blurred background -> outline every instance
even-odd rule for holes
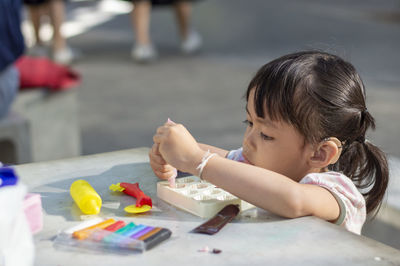
[[[135,40],[130,17],[132,6],[130,2],[115,0],[71,0],[66,2],[66,18],[62,29],[69,43],[81,55],[71,66],[82,75],[82,84],[76,89],[77,113],[80,136],[80,152],[84,155],[152,145],[152,137],[156,128],[169,118],[185,125],[198,141],[229,149],[240,147],[245,127],[242,122],[245,118],[245,102],[242,97],[250,80],[261,65],[284,54],[306,49],[318,49],[334,53],[353,63],[358,70],[366,85],[369,110],[377,119],[377,130],[370,133],[369,139],[380,146],[390,156],[392,171],[392,181],[388,202],[390,211],[366,225],[363,234],[400,249],[400,191],[399,187],[400,171],[400,143],[399,139],[400,125],[400,0],[355,0],[351,1],[305,0],[292,1],[272,0],[203,0],[194,3],[192,26],[204,38],[201,52],[194,55],[183,55],[179,49],[180,41],[175,18],[169,7],[159,7],[152,10],[150,31],[153,42],[158,51],[158,60],[147,64],[139,64],[132,60],[131,50]],[[34,45],[32,26],[26,14],[23,29],[27,46]],[[40,31],[44,40],[49,40],[52,34],[50,24]]]

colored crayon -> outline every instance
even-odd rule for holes
[[[80,239],[81,240],[85,239],[90,236],[94,229],[103,229],[112,224],[115,223],[115,220],[111,218],[104,221],[89,227],[76,231],[72,234],[74,238]]]
[[[135,239],[136,239],[140,237],[153,230],[154,228],[155,227],[148,226],[146,227],[142,230],[141,231],[134,234],[129,237]]]
[[[102,230],[94,232],[89,238],[95,241],[100,241],[105,237],[111,234],[121,228],[125,226],[125,222],[123,221],[118,221],[113,224],[110,225]]]
[[[130,222],[130,223],[116,231],[115,234],[118,234],[123,235],[130,231],[137,226],[137,225],[132,222]]]
[[[76,231],[78,231],[82,229],[86,228],[99,223],[105,220],[104,219],[99,217],[98,217],[92,219],[84,221],[83,222],[64,231],[64,233],[68,234],[72,234]]]
[[[138,225],[138,226],[134,228],[130,231],[125,234],[124,233],[124,238],[119,239],[119,241],[118,241],[120,246],[125,246],[135,241],[130,237],[133,235],[139,233],[148,227],[144,225]]]
[[[172,232],[168,229],[164,228],[159,228],[162,230],[158,230],[156,233],[152,234],[148,237],[143,240],[145,245],[145,249],[148,250],[150,249],[161,242],[167,239],[171,236]]]
[[[130,234],[128,233],[133,230],[136,227],[138,227],[132,222],[123,227],[111,234],[103,238],[103,241],[107,243],[117,242],[121,239],[125,237],[126,239],[126,234]]]
[[[105,230],[112,232],[114,232],[124,227],[127,224],[123,221],[118,221],[113,224],[109,226],[104,229]]]
[[[130,237],[133,235],[141,231],[146,228],[146,226],[141,224],[139,225],[132,230],[128,232],[126,232],[128,233],[124,235]]]
[[[139,236],[139,240],[146,240],[144,239],[148,238],[153,235],[160,231],[163,228],[157,227],[155,228],[151,231],[140,237]]]

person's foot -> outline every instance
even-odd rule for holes
[[[192,54],[199,51],[201,49],[202,45],[202,38],[200,35],[200,34],[195,31],[191,31],[188,35],[187,38],[182,41],[181,45],[181,49],[183,53],[188,54]]]
[[[141,63],[149,62],[155,60],[157,57],[157,53],[153,45],[149,44],[145,45],[137,44],[132,48],[131,55],[134,60]]]
[[[76,51],[75,51],[71,48],[67,46],[63,49],[57,50],[53,52],[53,61],[60,64],[67,65],[71,64],[78,56]]]

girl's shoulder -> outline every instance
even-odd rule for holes
[[[366,218],[366,206],[364,197],[350,178],[343,174],[338,172],[330,171],[331,172],[317,173],[311,173],[302,178],[299,183],[317,185],[322,187],[330,191],[338,202],[340,209],[340,216],[336,222],[338,224],[343,226],[354,233],[360,234],[362,226]]]
[[[300,183],[303,183],[309,181],[322,181],[320,182],[327,181],[335,182],[342,181],[347,183],[351,183],[353,184],[350,178],[343,174],[344,173],[333,171],[329,171],[325,172],[315,173],[310,173],[303,177],[300,181]]]
[[[362,199],[363,201],[363,197],[351,179],[342,173],[333,171],[317,173],[310,173],[301,179],[299,183],[306,184],[313,184],[321,186],[326,188],[333,192],[337,192],[351,198],[356,198],[357,200]]]

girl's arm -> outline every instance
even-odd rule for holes
[[[200,143],[198,143],[199,147],[204,151],[210,151],[211,153],[215,153],[222,157],[226,157],[226,156],[228,153],[228,151],[217,147],[206,144]]]
[[[254,205],[284,217],[292,218],[313,215],[329,221],[333,221],[337,219],[340,211],[339,206],[335,198],[328,190],[316,185],[300,184],[285,176],[266,169],[215,156],[209,160],[202,173],[202,178]],[[194,169],[194,174],[197,174]]]
[[[336,220],[339,216],[340,209],[338,203],[329,191],[319,186],[313,185],[300,184],[285,176],[269,170],[251,165],[230,160],[220,156],[214,156],[208,161],[207,165],[203,168],[202,178],[222,188],[244,200],[257,206],[282,216],[291,218],[309,215],[313,215],[329,221]],[[199,175],[198,165],[202,162],[205,151],[200,147],[206,147],[197,143],[196,141],[183,125],[167,123],[166,125],[158,128],[156,133],[153,138],[154,142],[159,146],[159,150],[164,160],[169,164],[184,172],[188,172],[194,175]]]

